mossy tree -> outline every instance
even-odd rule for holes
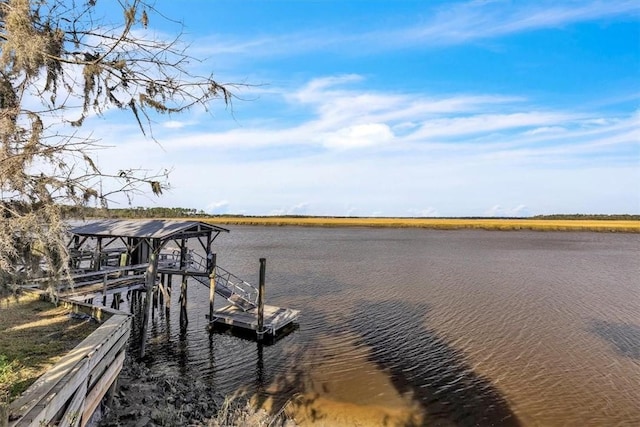
[[[52,284],[68,273],[64,222],[61,217],[61,205],[74,206],[92,204],[105,207],[114,192],[130,195],[143,191],[159,195],[166,187],[166,172],[151,173],[141,169],[102,170],[93,157],[100,135],[85,137],[79,132],[90,115],[104,115],[114,109],[126,111],[142,133],[152,138],[152,117],[157,114],[177,114],[196,106],[207,107],[213,99],[229,104],[232,98],[231,85],[218,83],[211,75],[200,75],[192,71],[193,60],[179,36],[170,40],[159,40],[144,31],[154,19],[166,19],[149,3],[139,0],[123,0],[109,4],[122,8],[121,18],[114,22],[100,16],[96,0],[0,0],[0,218],[0,288],[20,283],[38,271],[41,262],[47,263],[45,270]],[[102,191],[104,181],[109,180],[108,191]]]

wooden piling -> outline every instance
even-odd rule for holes
[[[183,274],[182,278],[180,300],[180,323],[181,329],[185,329],[188,323],[187,308],[187,284],[188,276],[184,275]]]
[[[166,276],[164,272],[160,274],[160,279],[158,285],[158,293],[157,302],[159,307],[164,305],[164,300],[163,296],[164,292],[164,285]]]
[[[102,305],[105,306],[106,306],[107,294],[107,285],[108,281],[107,274],[104,274],[103,279],[103,294]]]
[[[216,258],[216,254],[212,254],[210,269],[210,273],[209,277],[210,281],[209,298],[209,321],[211,322],[213,318],[214,309],[215,289],[215,278]]]
[[[165,288],[164,283],[161,281],[158,286],[158,300],[159,306],[164,306],[164,302]]]
[[[171,302],[172,282],[172,274],[168,274],[167,277],[166,289],[165,300],[165,307],[166,315],[170,313]]]
[[[149,265],[147,269],[145,304],[142,329],[140,351],[140,358],[144,358],[146,351],[146,343],[148,335],[148,327],[152,303],[152,295],[157,273],[157,254],[155,250],[151,250],[149,257]]]
[[[155,289],[153,292],[152,290],[152,297],[151,295],[152,300],[151,309],[151,319],[154,319],[155,317],[155,312],[157,304],[156,293]]]
[[[112,298],[112,301],[110,306],[111,308],[119,310],[120,300],[120,293],[115,293]]]
[[[257,338],[259,341],[263,339],[264,333],[264,307],[265,285],[266,258],[260,258],[259,286],[258,301],[258,317]]]
[[[105,394],[104,399],[104,403],[106,407],[111,408],[113,407],[113,402],[116,391],[118,388],[118,377],[116,377],[111,385]]]

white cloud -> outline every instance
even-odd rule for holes
[[[529,135],[548,134],[552,134],[566,132],[566,129],[560,126],[542,126],[544,127],[540,127],[524,132],[524,135]]]
[[[490,208],[484,212],[484,216],[491,217],[526,217],[531,216],[529,209],[524,205],[522,204],[517,206],[508,208],[503,207],[500,205],[495,205]]]
[[[408,210],[409,216],[414,217],[437,217],[441,216],[436,208],[432,207],[427,207],[429,208],[421,209],[410,209]]]
[[[339,150],[368,147],[385,144],[393,140],[394,136],[388,125],[377,123],[370,123],[357,125],[337,130],[336,132],[328,133],[321,137],[324,146],[328,148],[339,149]]]
[[[170,121],[163,122],[162,125],[164,128],[171,129],[179,129],[183,128],[188,125],[188,123],[183,121],[170,120]]]
[[[606,19],[617,16],[639,15],[640,8],[635,0],[558,1],[512,2],[493,1],[448,3],[440,7],[429,7],[426,1],[424,15],[432,17],[419,23],[396,20],[395,27],[380,28],[358,28],[357,32],[347,33],[327,27],[303,32],[262,35],[249,39],[216,35],[210,36],[194,44],[196,53],[201,56],[243,57],[255,61],[262,56],[271,58],[320,51],[349,51],[356,54],[410,47],[454,45],[548,28],[561,28],[575,23]],[[402,14],[401,4],[397,13]]]
[[[518,112],[520,113],[502,114],[479,114],[463,117],[458,117],[430,120],[423,122],[421,129],[413,134],[413,138],[427,138],[431,139],[439,137],[448,137],[507,130],[515,128],[524,128],[528,127],[564,123],[577,117],[571,114],[558,112]]]
[[[272,216],[297,215],[310,215],[311,210],[310,209],[310,203],[303,202],[294,205],[287,208],[278,208],[270,210],[267,215]],[[317,211],[315,214],[318,215]]]
[[[224,214],[229,212],[229,210],[230,204],[228,200],[220,200],[222,201],[217,201],[209,203],[205,208],[205,212],[212,214]]]
[[[541,29],[562,27],[573,23],[589,21],[633,13],[637,15],[640,9],[635,1],[618,1],[551,2],[545,1],[516,3],[505,6],[503,2],[471,2],[443,6],[433,18],[422,25],[400,31],[382,40],[403,40],[408,43],[417,42],[440,45],[458,44],[476,40]]]
[[[304,215],[308,214],[310,208],[310,204],[305,202],[303,202],[293,206],[286,210],[287,215]]]
[[[417,93],[394,93],[357,89],[365,80],[350,77],[324,80],[311,91],[309,83],[300,87],[305,96],[283,98],[284,108],[297,111],[305,109],[307,114],[294,121],[270,111],[269,119],[222,131],[212,127],[187,127],[173,133],[169,128],[158,137],[165,151],[125,127],[110,126],[106,131],[119,148],[100,153],[100,164],[137,167],[142,164],[174,167],[171,182],[174,189],[163,197],[164,204],[200,208],[214,213],[367,215],[377,211],[390,216],[475,216],[480,215],[517,216],[566,210],[580,211],[570,207],[582,202],[585,213],[602,211],[598,206],[610,206],[612,212],[637,212],[638,201],[629,200],[631,190],[640,180],[637,155],[640,151],[640,128],[637,113],[616,116],[585,112],[579,114],[533,106],[525,99],[493,94],[457,94],[434,97]],[[553,189],[555,208],[548,207],[549,188]],[[432,113],[457,104],[458,111]],[[365,99],[370,102],[357,102],[349,109],[349,100]],[[500,188],[500,197],[495,197],[495,188]],[[487,211],[485,206],[500,205]],[[529,210],[518,205],[525,202]]]
[[[576,156],[592,156],[591,162],[597,162],[597,152],[608,152],[619,147],[639,147],[640,114],[614,116],[553,110],[533,109],[525,99],[493,94],[457,94],[435,97],[414,93],[390,93],[349,88],[349,82],[359,85],[362,79],[355,76],[316,79],[281,99],[288,110],[299,110],[309,106],[308,114],[291,123],[286,115],[276,116],[267,121],[258,121],[224,131],[217,129],[217,124],[204,122],[197,126],[165,131],[157,136],[161,146],[148,142],[142,144],[139,134],[131,131],[131,126],[100,128],[106,142],[115,142],[121,152],[114,159],[114,163],[126,164],[144,158],[146,164],[163,164],[157,159],[173,162],[206,162],[208,156],[227,157],[234,154],[247,161],[258,158],[263,150],[277,150],[277,157],[297,157],[316,153],[320,150],[347,152],[351,155],[378,151],[424,155],[442,160],[478,156],[486,158],[508,158],[514,161],[556,162],[571,161]],[[128,153],[125,160],[121,155],[122,151]],[[100,127],[102,121],[93,121]],[[335,84],[343,86],[336,90]]]

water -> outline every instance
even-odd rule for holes
[[[298,329],[273,344],[265,346],[230,335],[207,333],[205,315],[208,311],[208,289],[194,281],[189,284],[189,328],[181,334],[175,306],[171,316],[156,316],[148,349],[153,366],[176,373],[193,373],[223,393],[243,392],[254,396],[254,402],[277,412],[284,404],[305,425],[640,425],[640,236],[631,234],[536,232],[443,231],[407,229],[234,227],[214,242],[220,265],[248,281],[257,283],[260,256],[267,258],[267,303],[302,310]]]

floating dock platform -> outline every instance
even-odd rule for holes
[[[235,305],[228,305],[213,312],[213,316],[210,320],[211,326],[220,325],[224,325],[252,331],[259,333],[258,328],[258,308],[254,308],[246,311]],[[294,309],[284,308],[268,305],[264,305],[264,314],[263,329],[262,333],[274,336],[281,330],[297,321],[300,311]]]

